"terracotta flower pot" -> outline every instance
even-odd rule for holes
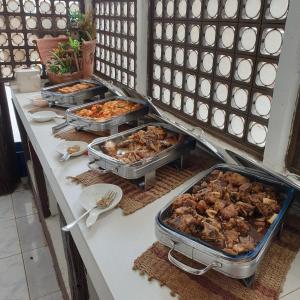
[[[81,79],[82,77],[82,72],[77,72],[62,74],[63,75],[56,74],[48,70],[48,77],[50,81],[51,82],[57,84],[66,82]]]
[[[41,60],[42,63],[46,65],[47,63],[50,59],[51,58],[50,51],[57,47],[58,43],[68,41],[68,38],[66,37],[56,37],[54,38],[46,38],[38,39],[37,38],[36,43]]]
[[[93,41],[83,41],[82,48],[82,70],[83,78],[88,78],[92,76],[94,69],[94,58],[96,46],[96,40],[91,40]]]

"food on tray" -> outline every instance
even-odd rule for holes
[[[279,197],[274,188],[258,182],[252,181],[246,177],[234,172],[223,172],[215,169],[206,180],[201,181],[198,185],[194,186],[191,194],[185,194],[178,196],[171,206],[171,215],[165,221],[165,223],[178,230],[210,243],[225,252],[234,255],[253,250],[270,225],[275,220],[280,209],[280,204]]]
[[[142,104],[132,102],[124,100],[113,100],[102,103],[100,103],[92,105],[91,107],[82,109],[76,112],[76,115],[87,118],[93,119],[99,121],[104,121],[112,118],[117,116],[124,115],[131,112],[138,110],[142,108]]]
[[[67,86],[57,89],[57,92],[64,94],[72,93],[87,89],[95,87],[95,85],[91,83],[82,82],[82,83],[75,84],[73,85]]]
[[[78,145],[74,145],[72,146],[67,148],[67,152],[70,154],[72,154],[76,153],[80,151],[80,146]]]
[[[165,149],[174,145],[178,143],[181,137],[179,134],[168,131],[162,127],[156,126],[147,126],[146,130],[140,130],[132,134],[125,139],[117,143],[110,141],[106,142],[104,146],[104,152],[109,155],[121,161],[121,162],[130,164],[145,159],[150,158]]]

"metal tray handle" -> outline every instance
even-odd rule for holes
[[[96,163],[97,159],[94,160],[89,162],[88,165],[89,169],[96,172],[100,174],[106,174],[112,172],[112,170],[103,170],[98,168],[100,167],[96,166],[92,166]]]
[[[220,268],[222,267],[222,264],[218,262],[213,262],[207,266],[203,269],[197,269],[189,266],[177,260],[172,254],[172,251],[173,253],[175,247],[175,243],[174,243],[172,248],[169,250],[168,255],[168,260],[177,267],[184,271],[193,275],[197,275],[199,276],[203,275],[211,269]]]

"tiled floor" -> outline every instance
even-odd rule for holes
[[[32,195],[30,191],[21,187],[11,195],[0,197],[0,296],[0,300],[63,300],[57,281],[51,258],[33,200]]]

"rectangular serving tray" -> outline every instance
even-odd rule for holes
[[[172,146],[160,152],[149,159],[136,162],[132,164],[126,164],[104,153],[101,148],[107,141],[113,141],[117,142],[134,133],[149,126],[159,126],[165,129],[173,132],[182,133],[171,125],[164,123],[149,123],[108,137],[96,139],[92,143],[88,145],[88,150],[90,162],[96,164],[98,168],[108,171],[127,179],[135,179],[140,178],[171,162],[176,160],[182,156],[185,153],[191,150],[195,144],[195,140],[187,135],[186,138],[183,142]]]
[[[41,91],[42,97],[49,102],[49,106],[55,105],[59,106],[70,107],[77,105],[83,104],[85,100],[87,100],[95,96],[100,94],[104,94],[108,89],[102,83],[92,80],[81,79],[77,80],[55,85],[48,87],[43,88]],[[73,85],[79,83],[90,83],[96,85],[93,87],[76,92],[65,94],[56,91],[60,88]]]
[[[156,235],[159,241],[170,248],[169,257],[170,261],[179,267],[190,273],[198,273],[174,259],[171,252],[175,250],[196,261],[206,266],[205,272],[209,269],[213,269],[233,278],[247,278],[253,275],[256,271],[258,265],[268,248],[272,240],[278,232],[287,210],[295,196],[295,189],[278,180],[273,178],[253,169],[244,167],[224,164],[218,164],[206,171],[202,172],[200,178],[184,190],[182,194],[191,191],[192,187],[201,180],[205,179],[212,171],[216,170],[236,172],[249,178],[262,183],[275,186],[279,189],[282,203],[281,209],[277,217],[268,229],[263,238],[252,251],[237,255],[230,255],[206,242],[200,239],[179,231],[173,228],[164,222],[170,212],[170,206],[176,200],[174,199],[161,210],[156,217],[155,227]]]
[[[77,128],[82,130],[93,131],[104,131],[109,130],[111,134],[118,133],[118,126],[129,122],[137,120],[145,115],[149,112],[149,107],[148,102],[143,99],[139,99],[127,97],[119,96],[113,96],[100,100],[90,103],[77,106],[71,108],[66,111],[67,122],[71,125]],[[120,99],[144,105],[138,110],[130,112],[126,114],[114,117],[108,120],[102,121],[94,120],[96,119],[87,118],[76,115],[76,113],[82,109],[86,109],[96,104],[104,103],[111,100],[122,100]]]

